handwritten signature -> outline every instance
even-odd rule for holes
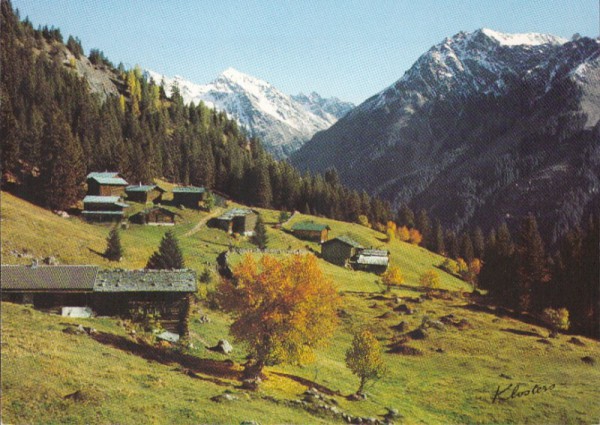
[[[542,394],[555,389],[557,384],[545,385],[540,385],[536,384],[532,387],[525,387],[525,384],[518,383],[514,385],[512,383],[502,389],[499,385],[492,399],[492,403],[496,403],[498,401],[504,401],[521,398],[529,396]]]

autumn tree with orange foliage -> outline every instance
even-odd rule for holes
[[[421,234],[418,230],[413,228],[409,230],[409,235],[410,235],[409,239],[411,244],[418,245],[420,245],[423,239],[422,235]]]
[[[312,254],[291,256],[281,260],[266,255],[257,263],[249,254],[233,269],[233,280],[222,280],[218,289],[220,306],[226,311],[232,313],[235,319],[230,330],[235,339],[247,345],[253,360],[246,368],[245,375],[251,378],[259,377],[264,366],[282,363],[305,363],[313,359],[313,348],[325,343],[333,333],[337,325],[337,307],[340,303],[339,296],[331,281],[325,278],[317,263],[316,257]]]

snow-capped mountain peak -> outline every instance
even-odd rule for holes
[[[325,130],[335,123],[341,115],[355,105],[340,101],[336,98],[324,99],[314,92],[310,98],[300,100],[282,92],[268,82],[246,74],[233,68],[227,68],[211,83],[203,85],[194,83],[179,77],[170,78],[152,71],[145,72],[157,82],[164,81],[167,94],[170,95],[172,85],[176,83],[185,103],[193,102],[197,104],[201,101],[209,107],[224,111],[252,134],[261,138],[266,149],[278,157],[286,157],[312,137],[318,131]]]
[[[501,45],[508,46],[515,46],[519,45],[536,46],[544,44],[561,45],[569,41],[563,38],[547,34],[533,33],[527,33],[515,34],[503,33],[483,27],[480,32],[493,39]]]

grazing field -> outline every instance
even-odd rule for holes
[[[212,273],[211,282],[201,284],[190,322],[192,348],[181,350],[149,344],[148,335],[132,334],[129,322],[115,318],[70,319],[44,313],[27,306],[2,302],[2,422],[19,424],[80,423],[106,424],[173,423],[181,424],[258,422],[263,423],[341,423],[359,418],[383,421],[388,408],[399,412],[393,423],[594,423],[599,420],[600,342],[571,334],[548,339],[548,329],[477,303],[468,284],[438,269],[443,290],[431,297],[418,284],[419,275],[443,262],[443,258],[416,246],[397,241],[386,243],[382,234],[358,225],[311,217],[332,227],[330,237],[347,234],[366,246],[391,250],[391,263],[401,268],[406,284],[383,294],[378,275],[356,272],[318,260],[325,275],[333,280],[343,299],[339,327],[327,347],[317,351],[315,362],[304,365],[280,365],[265,368],[265,379],[257,392],[241,389],[241,376],[246,350],[227,334],[231,319],[214,307],[212,298],[217,280],[215,270],[217,254],[231,247],[253,248],[248,238],[235,239],[216,229],[196,225],[207,217],[205,213],[179,209],[181,223],[173,228],[180,241],[187,266],[201,273],[207,266]],[[27,264],[34,258],[55,257],[63,264],[97,264],[104,267],[143,268],[167,228],[132,225],[121,233],[125,259],[115,264],[102,258],[110,225],[89,225],[76,218],[62,218],[2,192],[2,262]],[[359,381],[345,366],[344,358],[355,330],[368,327],[383,345],[387,372],[383,378],[367,387],[367,400],[352,401],[347,398],[357,390]],[[307,250],[320,251],[316,243],[298,240],[285,229],[308,217],[297,214],[281,229],[272,228],[280,213],[262,210],[267,225],[268,249],[283,251]],[[231,341],[235,349],[229,356],[209,350],[222,338]],[[79,324],[98,332],[73,332]],[[233,254],[228,258],[233,265],[246,254]],[[316,388],[318,396],[304,394],[310,388]],[[425,331],[413,333],[425,322]]]

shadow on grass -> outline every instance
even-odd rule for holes
[[[519,335],[524,336],[543,337],[539,333],[530,331],[525,331],[512,328],[503,328],[502,331],[508,332]]]
[[[104,254],[89,247],[87,249],[92,253],[106,259],[105,255]]]
[[[192,355],[169,351],[143,343],[133,341],[125,337],[103,332],[92,335],[93,339],[102,344],[113,347],[148,360],[157,362],[166,365],[177,364],[184,368],[184,373],[194,378],[209,381],[221,385],[231,385],[217,378],[237,380],[241,380],[241,373],[233,368],[233,363],[229,361],[222,361],[207,359],[202,359]],[[205,378],[196,374],[199,373],[213,377],[214,378]]]
[[[272,374],[290,379],[303,385],[309,388],[315,388],[320,392],[327,395],[331,396],[335,395],[340,396],[342,395],[338,389],[338,391],[334,391],[322,385],[308,379],[293,375],[281,372],[272,372]]]

